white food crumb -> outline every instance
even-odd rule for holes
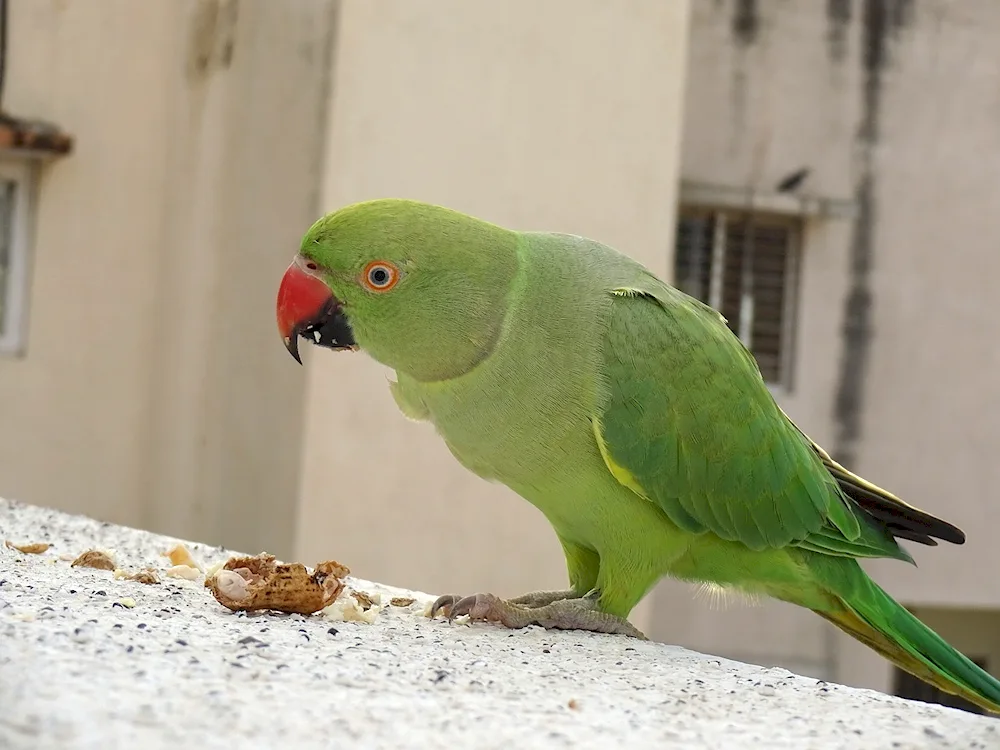
[[[196,568],[186,565],[176,565],[169,568],[165,571],[165,575],[168,577],[190,580],[198,580],[201,576],[201,572]]]
[[[214,563],[207,568],[205,574],[206,578],[210,580],[215,577],[218,572],[223,568],[228,560],[221,560]]]
[[[163,556],[168,557],[174,566],[185,565],[196,569],[200,571],[204,568],[192,555],[185,544],[179,544],[162,554]]]
[[[322,614],[328,619],[341,622],[354,621],[370,624],[374,623],[380,610],[379,606],[374,605],[367,610],[363,609],[355,598],[345,591],[331,604],[322,610]]]

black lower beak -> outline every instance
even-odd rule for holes
[[[286,348],[296,361],[302,364],[298,348],[298,340],[300,336],[317,346],[337,350],[354,350],[358,348],[352,329],[340,302],[332,297],[314,319],[297,324],[285,342]]]

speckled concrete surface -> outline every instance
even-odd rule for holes
[[[0,748],[264,748],[291,747],[428,748],[434,747],[523,748],[659,747],[664,748],[846,748],[1000,748],[1000,721],[798,677],[781,669],[765,669],[702,655],[679,648],[618,637],[531,629],[512,632],[489,626],[432,622],[421,615],[422,593],[410,609],[386,606],[373,623],[333,621],[323,615],[234,614],[218,604],[200,581],[166,579],[158,586],[115,580],[111,572],[71,567],[67,559],[93,547],[113,549],[120,568],[167,567],[161,554],[178,540],[0,499],[0,540],[52,543],[43,555],[24,554],[0,545]],[[191,543],[188,548],[206,565],[230,557],[224,550]],[[353,588],[389,596],[415,595],[352,579]]]

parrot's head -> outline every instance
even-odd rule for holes
[[[465,373],[489,355],[498,340],[517,267],[517,233],[445,208],[408,200],[382,199],[353,205],[324,216],[307,231],[299,251],[281,279],[277,297],[277,323],[286,348],[299,363],[298,340],[301,336],[315,345],[336,350],[362,350],[381,363],[422,381],[444,380]]]

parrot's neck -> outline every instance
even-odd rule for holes
[[[415,382],[401,375],[392,392],[402,411],[412,418],[430,420],[460,462],[479,476],[496,479],[525,490],[529,502],[540,501],[526,488],[537,487],[555,477],[566,479],[562,458],[576,451],[594,450],[594,439],[589,418],[598,397],[601,331],[611,298],[604,289],[606,277],[592,271],[608,258],[597,244],[573,236],[521,235],[520,270],[511,289],[499,340],[487,357],[463,376],[440,382]]]
[[[471,372],[494,352],[502,335],[520,265],[519,254],[520,237],[517,233],[469,218],[470,226],[462,226],[448,237],[466,250],[461,255],[461,270],[448,269],[450,278],[444,281],[438,276],[424,292],[421,304],[408,309],[405,315],[371,333],[364,327],[358,327],[356,334],[363,350],[383,364],[417,382],[430,383],[453,380]],[[391,331],[391,337],[382,338],[382,331]]]

